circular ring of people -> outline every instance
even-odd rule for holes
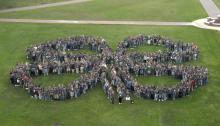
[[[140,97],[144,99],[151,99],[157,101],[173,100],[187,96],[198,87],[208,84],[208,68],[201,66],[183,65],[183,63],[193,60],[198,60],[199,54],[199,49],[194,43],[190,43],[178,41],[176,42],[160,35],[140,35],[127,37],[123,41],[119,43],[115,52],[109,47],[104,39],[100,37],[86,36],[76,36],[63,39],[59,39],[45,43],[35,45],[27,49],[26,52],[29,63],[23,64],[18,64],[10,73],[10,81],[14,86],[18,86],[26,89],[29,95],[34,98],[47,101],[56,100],[61,100],[74,99],[86,93],[99,84],[102,84],[103,91],[110,102],[114,104],[117,97],[119,105],[125,100],[133,103],[133,97]],[[61,84],[57,86],[43,87],[33,83],[33,77],[42,76],[47,76],[50,74],[63,74],[65,73],[82,73],[78,80],[74,80],[66,85]],[[168,86],[158,86],[146,84],[146,85],[139,84],[133,76],[142,76],[146,77],[153,76],[169,76],[180,80],[176,85]],[[145,46],[143,45],[156,46],[161,46],[165,48],[163,51],[159,50],[156,52],[145,52],[129,51],[129,48],[135,48],[139,46]],[[79,53],[75,54],[73,50],[80,50],[85,49],[94,51],[97,53],[90,55]]]

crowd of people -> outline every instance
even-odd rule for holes
[[[198,46],[192,43],[180,42],[175,42],[167,38],[155,35],[151,36],[145,35],[141,35],[125,38],[118,46],[116,52],[113,52],[111,48],[106,43],[104,39],[98,37],[82,36],[77,36],[64,39],[59,39],[45,43],[34,45],[26,50],[29,63],[17,65],[10,73],[10,80],[13,85],[25,88],[32,97],[43,100],[63,100],[76,98],[85,93],[101,82],[104,93],[113,105],[118,98],[118,103],[121,104],[123,100],[134,103],[133,96],[139,96],[145,99],[152,99],[158,101],[174,100],[188,95],[196,88],[200,86],[208,84],[208,69],[201,66],[186,66],[181,64],[193,60],[197,60],[199,56]],[[79,79],[73,81],[66,85],[59,85],[55,87],[43,87],[37,84],[34,84],[32,77],[39,76],[39,75],[46,76],[50,74],[62,74],[64,73],[83,73]],[[175,85],[168,87],[160,87],[153,85],[140,85],[133,77],[133,75],[138,76],[162,76],[167,75],[180,80],[180,82]],[[166,49],[162,51],[141,53],[137,52],[129,52],[128,48],[135,48],[139,46],[146,46],[144,45],[155,46],[161,46]],[[97,54],[89,55],[79,53],[75,55],[74,50],[79,50],[81,49],[88,49],[97,52]]]
[[[194,44],[179,42],[173,42],[172,40],[158,36],[152,36],[138,35],[138,36],[126,38],[124,41],[119,44],[116,54],[115,59],[117,62],[116,66],[118,67],[118,75],[122,80],[130,91],[134,91],[138,96],[149,99],[153,99],[157,101],[165,101],[169,99],[174,99],[186,96],[190,94],[194,89],[200,86],[208,84],[208,69],[204,67],[200,66],[185,66],[181,64],[191,60],[197,60],[199,55],[198,47]],[[171,76],[181,81],[179,83],[170,87],[161,87],[150,85],[141,85],[130,75],[149,76],[162,76],[164,75]],[[134,48],[140,46],[145,46],[143,45],[159,46],[163,46],[166,50],[162,52],[160,51],[152,53],[142,53],[134,52],[130,53],[127,48]]]
[[[77,37],[72,37],[65,39],[60,39],[46,43],[35,45],[27,49],[27,58],[30,62],[29,63],[17,65],[16,68],[11,71],[10,76],[11,83],[16,86],[22,87],[28,90],[28,92],[32,97],[43,100],[62,100],[76,98],[85,93],[90,89],[96,86],[99,80],[100,72],[103,62],[108,60],[110,55],[105,52],[112,52],[105,41],[101,38],[97,38],[89,36],[75,36]],[[85,73],[77,80],[75,80],[66,85],[59,85],[55,87],[47,87],[45,88],[37,84],[34,84],[32,77],[40,75],[48,76],[46,75],[51,74],[57,74],[59,75],[64,73]],[[79,50],[81,49],[89,49],[98,53],[93,55],[77,54],[72,53],[75,50]]]

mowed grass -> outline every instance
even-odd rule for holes
[[[218,7],[220,10],[220,0],[213,0]]]
[[[202,18],[207,17],[207,15],[200,3],[199,0],[93,0],[85,3],[72,4],[65,6],[54,7],[28,11],[24,11],[8,13],[0,14],[0,18],[24,18],[45,19],[64,19],[87,20],[138,20],[161,21],[191,21]]]
[[[18,24],[0,23],[0,67],[0,99],[0,116],[1,126],[52,126],[55,124],[59,124],[62,126],[71,126],[75,125],[80,126],[135,126],[133,125],[142,126],[219,126],[220,112],[219,108],[220,106],[220,85],[219,87],[220,79],[220,49],[220,36],[219,32],[199,29],[191,27],[165,27],[113,25],[64,25],[56,24],[52,25],[46,24]],[[29,47],[32,44],[34,44],[49,40],[53,40],[58,38],[84,34],[104,37],[112,48],[116,49],[118,43],[124,38],[131,35],[137,35],[142,33],[145,34],[160,34],[171,38],[175,40],[180,40],[194,42],[199,46],[201,53],[200,59],[192,64],[205,66],[209,68],[209,84],[196,90],[188,97],[174,101],[161,102],[157,102],[150,100],[145,100],[138,98],[135,99],[135,104],[124,104],[120,105],[116,104],[113,105],[109,103],[100,85],[79,98],[74,100],[70,100],[63,102],[50,102],[40,101],[33,99],[22,89],[16,88],[9,84],[9,72],[17,63],[21,63],[25,61],[25,48]],[[66,78],[59,77],[61,80]]]
[[[129,48],[128,51],[131,52],[137,52],[141,53],[148,52],[155,52],[162,51],[166,51],[166,48],[165,48],[161,46],[149,45],[142,45],[144,46],[140,46],[133,48]]]
[[[18,7],[30,6],[34,5],[38,5],[51,3],[63,1],[69,1],[67,0],[0,0],[0,10],[5,9],[13,8]]]
[[[175,77],[167,76],[157,76],[159,77],[155,76],[134,76],[134,77],[138,82],[139,83],[143,85],[148,85],[160,87],[166,87],[170,86],[170,87],[175,85],[179,83],[180,81],[180,80],[173,78]]]
[[[52,87],[62,85],[67,85],[74,80],[78,79],[81,76],[78,74],[73,73],[69,74],[63,74],[59,75],[55,74],[51,74],[48,76],[40,76],[32,78],[35,80],[33,82],[38,85],[40,85],[44,87]]]

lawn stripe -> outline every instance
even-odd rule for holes
[[[59,2],[47,4],[32,6],[24,7],[14,8],[10,9],[0,10],[0,13],[14,12],[19,11],[33,10],[38,9],[50,7],[60,6],[72,4],[85,2],[92,1],[90,0],[70,0],[72,1]]]

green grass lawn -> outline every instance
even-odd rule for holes
[[[46,8],[37,10],[25,11],[16,12],[1,14],[0,15],[1,18],[24,18],[45,19],[69,19],[92,20],[138,20],[161,21],[191,21],[202,18],[207,17],[207,15],[200,3],[199,0],[93,0],[88,2],[56,7]]]
[[[56,24],[52,25],[46,24],[26,24],[0,23],[0,55],[1,59],[0,64],[0,99],[0,118],[1,126],[52,126],[57,123],[63,126],[87,126],[85,125],[94,126],[169,126],[218,126],[220,118],[220,86],[219,88],[220,80],[220,49],[220,33],[215,31],[205,30],[189,27],[159,27],[147,26],[105,25],[64,25]],[[160,34],[176,40],[180,39],[186,41],[195,42],[199,46],[201,53],[200,59],[192,64],[207,66],[209,69],[209,84],[205,87],[201,87],[189,96],[185,98],[174,101],[158,102],[136,98],[135,104],[130,104],[114,105],[110,104],[103,92],[100,85],[86,94],[77,99],[63,102],[46,102],[33,99],[22,89],[16,88],[9,84],[9,71],[18,63],[25,62],[25,49],[35,43],[39,43],[43,41],[56,39],[57,38],[83,34],[88,35],[101,36],[105,38],[111,47],[115,49],[119,41],[130,35],[136,35],[141,33],[148,34]],[[67,77],[60,76],[60,82],[65,82]],[[42,81],[47,81],[46,83],[50,84],[50,79],[42,78]],[[161,78],[160,79],[166,82],[170,81],[162,78]],[[157,82],[156,78],[155,80],[150,80],[153,82]],[[59,80],[54,78],[54,81]],[[146,83],[151,81],[146,80]]]
[[[0,0],[0,10],[2,9],[6,9],[18,7],[29,6],[36,5],[45,4],[57,2],[64,1],[69,1],[67,0]]]
[[[138,82],[139,83],[143,85],[154,85],[160,87],[165,87],[175,85],[179,82],[180,82],[180,80],[173,78],[175,77],[166,76],[162,76],[158,77],[154,76],[134,76],[134,77]]]
[[[220,0],[213,0],[218,7],[220,10]]]
[[[67,85],[74,80],[79,78],[81,76],[78,74],[73,73],[75,74],[60,74],[62,75],[51,74],[48,76],[40,76],[32,78],[35,80],[33,82],[38,85],[40,85],[44,87],[55,86],[62,85],[60,84]]]
[[[129,48],[128,51],[131,52],[136,52],[134,51],[138,52],[143,53],[147,51],[148,52],[152,52],[165,51],[166,49],[166,48],[159,46],[149,45],[145,45],[143,46],[139,46],[135,48]]]

